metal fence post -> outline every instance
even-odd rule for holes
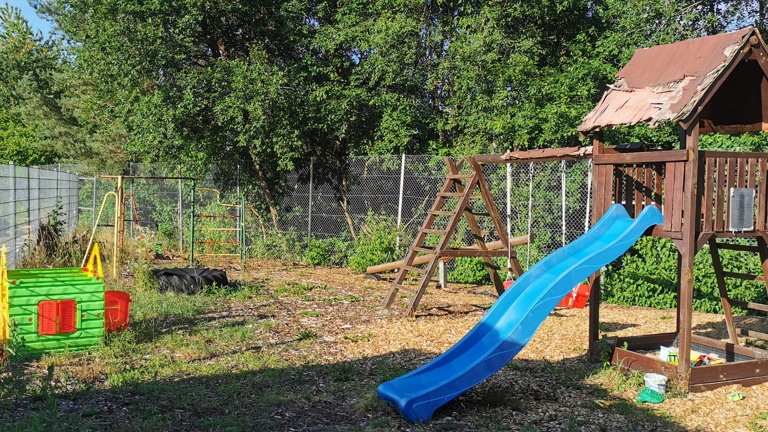
[[[97,226],[96,213],[95,214],[96,201],[97,191],[96,193],[97,183],[97,177],[94,173],[93,182],[92,207],[92,220],[93,230],[95,230]]]
[[[561,206],[562,220],[561,224],[562,236],[562,245],[565,246],[566,242],[566,167],[565,160],[561,160]]]
[[[585,232],[589,231],[589,220],[591,205],[591,193],[593,170],[593,166],[591,158],[588,162],[587,185],[587,195],[585,209]]]
[[[402,153],[401,158],[400,182],[399,187],[398,205],[397,226],[398,234],[396,238],[396,251],[400,250],[400,232],[402,220],[402,212],[404,189],[405,163],[406,157],[405,153]]]
[[[310,157],[310,169],[309,188],[308,201],[309,199],[308,208],[308,214],[307,237],[307,247],[311,243],[312,221],[312,212],[313,190],[313,175],[314,157]]]
[[[183,251],[183,188],[182,181],[180,178],[178,181],[178,215],[179,237],[179,252]],[[177,164],[178,176],[182,178],[182,173],[181,166]]]
[[[17,238],[16,206],[16,179],[15,166],[14,162],[10,162],[10,184],[9,191],[10,189],[11,221],[12,246],[11,251],[13,258],[12,262],[15,269],[16,260],[17,256],[16,252]]]
[[[506,176],[506,208],[507,230],[507,237],[511,238],[512,234],[511,221],[512,221],[511,208],[511,190],[512,182],[511,173],[512,171],[511,164],[505,164]],[[511,246],[508,251],[507,262],[507,279],[512,279],[511,262]]]
[[[26,167],[26,173],[27,197],[27,218],[28,230],[30,241],[32,237],[33,227],[31,209],[31,184],[30,167]],[[31,240],[28,244],[28,249],[27,253],[31,252],[32,244]]]
[[[528,213],[528,217],[527,232],[529,239],[531,235],[532,219],[532,201],[533,179],[533,164],[531,161],[529,164],[529,194]],[[530,268],[530,254],[531,246],[530,241],[527,244],[526,269]]]

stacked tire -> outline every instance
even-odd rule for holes
[[[202,268],[170,268],[166,269],[155,269],[150,272],[157,281],[161,292],[172,292],[188,294],[195,294],[201,291],[204,286],[228,286],[228,280],[225,271],[216,269]]]

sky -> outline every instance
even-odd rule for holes
[[[40,18],[26,0],[0,0],[0,3],[5,3],[20,9],[23,17],[27,20],[32,28],[41,31],[45,35],[49,34],[51,30],[51,24],[48,22]]]

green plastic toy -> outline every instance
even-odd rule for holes
[[[81,350],[100,344],[104,340],[105,328],[105,295],[102,266],[98,246],[95,244],[86,268],[66,268],[7,270],[5,248],[2,249],[2,262],[0,262],[0,342],[8,340],[11,322],[15,321],[16,335],[22,343],[20,351],[24,353],[37,353],[54,351]],[[127,328],[127,315],[128,301],[123,306]]]

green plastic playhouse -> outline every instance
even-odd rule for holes
[[[21,352],[30,353],[86,349],[102,342],[106,331],[115,331],[125,329],[128,323],[128,308],[130,299],[127,293],[104,290],[103,273],[98,246],[94,245],[87,267],[13,270],[7,270],[5,248],[3,247],[0,268],[0,341],[8,341],[12,325],[16,328],[16,337],[23,342],[20,348]]]

